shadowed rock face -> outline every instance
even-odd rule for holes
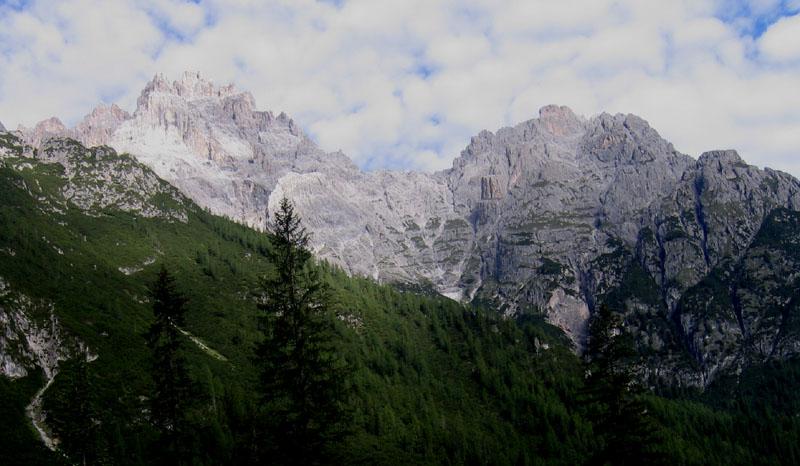
[[[773,319],[757,317],[756,300],[742,290],[769,290],[768,277],[794,269],[794,262],[768,276],[759,273],[753,245],[772,211],[800,208],[800,187],[792,176],[746,165],[734,151],[707,152],[697,160],[679,153],[639,116],[618,114],[584,118],[561,106],[542,107],[537,118],[493,132],[483,131],[473,138],[449,170],[433,173],[385,171],[362,172],[344,154],[322,152],[285,114],[257,111],[253,96],[230,86],[217,87],[194,73],[187,73],[173,84],[158,75],[144,88],[132,116],[114,106],[100,106],[71,130],[53,118],[21,133],[35,146],[50,136],[66,135],[90,145],[105,144],[133,155],[202,206],[258,228],[266,227],[281,197],[290,197],[311,234],[314,252],[351,272],[380,280],[429,284],[452,298],[492,303],[508,315],[536,308],[564,330],[580,348],[590,311],[600,302],[610,302],[624,314],[628,327],[652,357],[649,369],[656,376],[677,377],[687,383],[706,384],[720,371],[736,370],[747,342],[759,336],[758,354],[797,354],[796,339],[770,334]],[[704,290],[709,279],[727,283],[726,300],[709,300]],[[735,279],[755,276],[759,284],[740,288]],[[711,317],[699,309],[713,301],[721,309]]]
[[[476,233],[475,249],[480,258],[480,267],[466,271],[482,297],[507,302],[512,310],[523,302],[548,311],[553,321],[569,331],[578,343],[581,339],[591,307],[593,260],[615,248],[618,241],[630,248],[634,246],[640,229],[653,220],[651,205],[671,192],[679,182],[684,171],[693,161],[687,156],[678,153],[640,118],[630,115],[601,115],[588,120],[577,117],[566,107],[544,107],[539,118],[493,133],[481,132],[456,161],[448,174],[458,213],[472,224]],[[491,195],[487,195],[487,186],[491,186]]]
[[[0,132],[6,132],[6,129],[2,123],[1,121],[0,123]]]

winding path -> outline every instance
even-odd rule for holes
[[[45,417],[42,411],[42,397],[45,392],[50,386],[54,380],[57,373],[54,369],[43,388],[39,389],[31,401],[26,408],[26,413],[32,424],[39,434],[42,441],[48,449],[55,451],[56,447],[57,441],[50,436],[48,429],[45,423]]]

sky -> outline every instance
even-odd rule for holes
[[[0,122],[11,129],[55,116],[71,127],[102,101],[133,111],[142,88],[157,72],[174,81],[185,71],[196,71],[218,85],[233,83],[254,95],[259,110],[285,111],[324,151],[342,150],[364,169],[419,169],[430,171],[448,168],[475,135],[485,128],[492,131],[537,117],[539,108],[549,104],[566,105],[587,119],[602,112],[639,114],[680,152],[696,157],[706,150],[735,148],[749,164],[783,170],[800,177],[800,0],[401,0],[192,0],[0,0]]]

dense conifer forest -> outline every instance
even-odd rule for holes
[[[58,179],[43,172],[24,174],[0,167],[0,273],[10,289],[0,300],[4,307],[23,296],[31,297],[29,312],[35,319],[48,320],[50,302],[64,333],[90,349],[60,363],[58,374],[42,399],[48,435],[60,440],[55,451],[46,449],[24,410],[45,380],[43,372],[34,370],[21,379],[0,378],[0,464],[180,464],[207,465],[294,462],[295,456],[276,453],[276,442],[289,442],[307,462],[355,464],[791,464],[800,463],[800,365],[795,361],[771,362],[743,372],[737,380],[723,380],[706,390],[648,385],[636,375],[637,357],[612,307],[595,314],[584,360],[576,356],[567,338],[534,310],[509,319],[491,308],[458,303],[422,288],[410,290],[349,276],[333,266],[311,260],[300,265],[325,292],[324,323],[313,327],[326,333],[319,343],[332,364],[319,364],[323,380],[337,379],[336,421],[347,421],[329,433],[323,417],[313,422],[322,435],[305,444],[302,437],[276,437],[274,412],[289,420],[299,412],[294,402],[280,402],[277,392],[291,399],[290,378],[283,387],[266,387],[264,374],[288,378],[278,359],[265,365],[264,352],[287,341],[270,337],[269,296],[276,277],[276,239],[191,206],[186,222],[142,216],[109,208],[94,216],[72,207],[57,213],[37,202]],[[186,374],[180,409],[164,414],[164,368],[176,362],[165,360],[154,331],[159,329],[157,303],[178,295],[183,321],[169,321],[179,332],[170,336]],[[336,378],[323,377],[334,369]]]

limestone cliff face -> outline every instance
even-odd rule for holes
[[[371,173],[353,172],[346,179],[318,172],[302,174],[292,172],[281,178],[270,198],[269,211],[274,213],[280,199],[285,196],[293,200],[297,211],[311,232],[317,254],[332,260],[351,272],[373,277],[378,280],[432,283],[443,293],[461,298],[460,276],[473,240],[472,229],[452,209],[453,197],[443,177],[421,173],[406,173],[381,170]]]
[[[357,167],[341,153],[324,154],[283,112],[277,116],[269,112],[256,111],[252,94],[238,91],[233,85],[218,87],[202,78],[196,73],[185,73],[181,80],[171,83],[159,75],[146,85],[137,102],[137,107],[132,116],[115,105],[107,106],[102,104],[73,128],[68,129],[56,118],[41,122],[32,129],[21,127],[19,132],[28,144],[38,147],[53,137],[69,137],[89,146],[107,145],[122,153],[131,153],[140,161],[151,167],[157,175],[173,184],[201,205],[220,215],[226,215],[255,227],[264,228],[268,199],[279,178],[291,171],[302,173],[335,171],[358,172]]]
[[[646,315],[656,316],[664,330],[659,330],[662,340],[665,334],[673,341],[652,342],[657,332],[643,330],[639,340],[657,359],[668,360],[685,348],[691,354],[679,362],[688,368],[682,374],[693,374],[688,382],[706,386],[720,373],[737,373],[746,365],[773,357],[789,357],[797,354],[798,339],[791,329],[798,312],[786,294],[793,289],[797,270],[793,268],[796,242],[788,225],[794,226],[800,185],[796,179],[783,173],[749,166],[732,150],[704,153],[697,162],[688,167],[676,189],[659,203],[653,224],[641,230],[632,262],[639,270],[636,286],[621,282],[628,296],[618,304],[625,310],[629,322],[636,322]],[[636,302],[648,295],[656,297],[637,307]]]
[[[676,189],[663,199],[652,227],[656,241],[642,245],[642,251],[649,273],[666,289],[668,302],[673,308],[676,300],[685,289],[697,283],[723,260],[739,260],[751,243],[767,215],[776,207],[785,207],[793,210],[799,208],[800,187],[796,179],[784,173],[768,169],[762,170],[746,164],[735,151],[716,151],[704,153],[697,162],[688,167]]]
[[[493,133],[485,131],[476,136],[449,170],[435,174],[387,172],[353,173],[346,179],[333,179],[327,175],[294,173],[281,179],[270,202],[285,194],[296,202],[298,211],[309,226],[320,254],[346,266],[348,270],[386,280],[428,281],[441,291],[456,298],[494,301],[510,314],[525,306],[536,306],[580,342],[592,303],[587,297],[594,271],[591,261],[609,250],[609,240],[621,239],[633,249],[640,229],[654,220],[652,204],[673,191],[693,159],[678,153],[639,117],[602,115],[586,121],[564,107],[544,107],[539,118]]]
[[[70,130],[54,118],[20,133],[30,146],[45,148],[52,136],[67,136],[89,145],[104,144],[131,154],[204,208],[259,228],[268,227],[280,198],[288,196],[311,234],[314,252],[351,272],[380,280],[428,284],[456,299],[489,303],[509,315],[536,308],[581,346],[590,312],[601,302],[611,303],[623,314],[627,327],[650,358],[647,370],[655,377],[673,377],[690,384],[707,384],[720,371],[734,371],[755,355],[792,355],[798,340],[792,332],[775,335],[773,327],[794,321],[796,313],[780,292],[793,283],[779,276],[795,277],[795,263],[779,252],[794,240],[782,235],[774,251],[756,245],[775,212],[800,210],[800,184],[789,175],[746,165],[734,151],[707,152],[697,160],[678,152],[639,116],[618,114],[582,118],[565,107],[542,107],[539,117],[508,128],[477,134],[448,170],[434,174],[390,171],[361,172],[344,154],[322,152],[285,114],[257,111],[253,96],[230,85],[218,87],[192,72],[172,83],[157,75],[142,92],[132,116],[113,106],[101,106]],[[776,312],[765,316],[758,306],[759,295],[767,293]],[[145,182],[141,190],[155,189]]]
[[[159,176],[173,184],[201,205],[220,215],[226,215],[253,226],[263,228],[269,195],[280,177],[291,171],[304,173],[319,171],[358,171],[354,164],[341,154],[326,154],[307,138],[285,114],[275,116],[270,112],[256,112],[252,94],[238,91],[234,86],[216,87],[196,74],[186,73],[180,81],[170,83],[161,76],[154,78],[141,93],[136,110],[131,118],[123,122],[107,143],[120,152],[129,152],[153,169]]]
[[[32,128],[19,127],[18,131],[32,146],[38,146],[50,138],[69,138],[77,140],[87,147],[94,147],[108,144],[113,134],[122,123],[132,117],[115,104],[108,106],[101,103],[89,114],[72,128],[67,128],[59,119],[54,117],[39,123]],[[4,127],[0,131],[5,131]]]
[[[27,142],[34,146],[38,146],[44,141],[50,138],[57,137],[71,137],[75,134],[66,128],[60,120],[56,116],[40,122],[32,128],[27,128],[20,125],[17,131],[24,136]]]

